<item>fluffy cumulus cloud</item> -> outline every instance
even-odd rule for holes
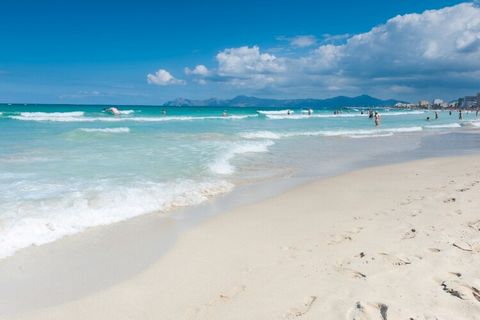
[[[148,74],[147,77],[147,81],[149,84],[153,84],[163,86],[179,84],[185,84],[184,80],[181,80],[174,77],[171,73],[164,69],[160,69],[154,74]]]
[[[190,75],[202,76],[206,76],[210,73],[209,72],[208,68],[204,65],[201,64],[196,66],[192,69],[188,68],[185,68],[185,74]]]
[[[285,60],[277,57],[272,54],[260,52],[260,48],[257,46],[250,47],[244,45],[243,47],[226,49],[217,54],[216,58],[218,65],[216,72],[218,77],[226,80],[240,86],[264,86],[275,81],[285,73],[286,69]]]
[[[217,66],[208,71],[209,78],[216,81],[223,81],[231,85],[256,88],[268,88],[272,90],[290,90],[297,92],[306,88],[326,92],[343,89],[347,93],[374,92],[393,93],[411,93],[417,89],[436,88],[473,88],[480,83],[480,8],[472,3],[463,3],[458,5],[437,10],[431,10],[418,14],[408,14],[395,17],[365,33],[349,36],[342,35],[342,42],[325,43],[307,51],[301,50],[295,55],[276,55],[260,50],[259,46],[224,49],[216,55]],[[316,38],[308,36],[291,38],[291,44],[299,48],[305,48],[316,44]],[[203,68],[197,70],[198,66],[189,73],[202,73]]]

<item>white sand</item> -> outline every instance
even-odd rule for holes
[[[480,156],[471,157],[432,159],[391,166],[362,170],[307,185],[268,200],[220,215],[184,233],[169,252],[147,269],[130,278],[81,298],[58,305],[18,314],[15,319],[176,319],[455,319],[480,319]]]

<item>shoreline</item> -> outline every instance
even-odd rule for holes
[[[86,231],[91,234],[84,234],[81,241],[89,241],[91,246],[89,249],[95,248],[101,239],[106,246],[96,250],[83,250],[78,249],[82,247],[78,247],[78,241],[75,236],[51,244],[48,250],[44,248],[34,248],[39,250],[31,250],[23,255],[18,256],[16,259],[17,261],[16,268],[11,268],[9,273],[9,283],[14,284],[15,280],[24,280],[25,289],[30,286],[29,296],[30,301],[27,299],[23,301],[23,312],[33,312],[35,318],[49,317],[53,311],[55,314],[69,315],[68,318],[72,315],[69,312],[81,305],[82,310],[85,305],[88,308],[94,307],[96,299],[100,296],[103,302],[105,298],[109,303],[117,304],[117,299],[124,299],[121,293],[119,296],[118,290],[123,292],[126,287],[137,286],[139,280],[146,277],[150,279],[152,271],[156,276],[164,276],[163,272],[175,273],[175,269],[171,256],[178,256],[180,253],[183,264],[191,264],[193,259],[193,265],[199,263],[202,268],[206,268],[207,266],[202,265],[202,260],[217,259],[217,265],[209,266],[221,274],[233,268],[238,272],[242,265],[246,268],[245,261],[243,259],[237,260],[238,266],[227,263],[229,266],[223,265],[224,259],[238,259],[237,254],[233,253],[228,248],[235,250],[240,249],[238,255],[246,255],[248,259],[244,259],[252,265],[267,258],[258,255],[260,253],[254,252],[256,245],[260,244],[261,247],[266,246],[278,253],[278,247],[271,242],[268,235],[276,232],[274,226],[268,226],[268,221],[279,228],[289,231],[291,228],[311,228],[308,226],[312,221],[309,220],[315,219],[310,210],[318,210],[319,208],[309,208],[307,204],[297,202],[304,197],[312,197],[313,189],[323,186],[322,192],[320,192],[321,195],[325,194],[325,200],[330,198],[334,199],[338,194],[332,193],[330,189],[332,185],[337,188],[344,188],[345,181],[348,181],[348,185],[362,184],[351,177],[363,177],[374,174],[377,178],[379,172],[385,177],[386,171],[391,171],[391,169],[405,172],[405,168],[419,168],[414,170],[430,170],[424,167],[433,163],[435,165],[443,164],[442,168],[446,166],[451,170],[447,174],[464,174],[464,169],[468,169],[467,163],[470,163],[470,166],[478,169],[478,166],[471,165],[479,160],[479,156],[457,157],[457,158],[432,158],[393,165],[361,169],[352,172],[344,173],[337,176],[323,179],[319,181],[311,182],[278,195],[265,199],[253,204],[248,204],[233,209],[224,214],[219,215],[193,226],[182,233],[175,240],[167,245],[167,242],[162,243],[172,248],[170,250],[165,250],[155,239],[141,239],[141,241],[132,241],[141,243],[142,245],[153,246],[153,251],[166,251],[165,254],[159,257],[149,257],[153,262],[148,267],[143,266],[143,269],[137,265],[137,270],[133,271],[130,275],[119,274],[117,278],[114,276],[111,279],[114,279],[113,283],[107,284],[97,283],[92,287],[92,284],[87,281],[84,282],[76,280],[76,285],[85,291],[79,296],[68,298],[68,293],[71,288],[65,288],[69,286],[64,283],[54,284],[54,279],[50,279],[52,283],[50,289],[59,292],[67,293],[65,301],[57,301],[53,306],[45,309],[34,310],[35,308],[29,308],[26,305],[34,303],[36,300],[38,304],[46,288],[41,286],[35,279],[21,279],[29,274],[29,270],[19,270],[22,265],[28,262],[36,262],[36,267],[42,269],[42,262],[50,261],[56,257],[59,261],[64,263],[68,256],[58,255],[59,252],[70,253],[70,259],[73,255],[80,259],[76,262],[79,263],[75,269],[71,264],[70,267],[63,270],[54,269],[53,271],[58,273],[56,280],[64,278],[75,278],[75,275],[84,272],[81,278],[88,279],[88,272],[85,269],[106,263],[107,266],[113,269],[116,267],[110,261],[121,261],[123,259],[124,262],[135,265],[132,261],[138,262],[138,260],[145,259],[142,255],[146,252],[136,252],[134,245],[132,248],[126,248],[117,254],[130,254],[127,262],[125,256],[116,257],[106,254],[109,251],[109,245],[116,247],[121,243],[129,243],[128,239],[124,239],[125,236],[130,237],[130,241],[135,234],[142,230],[138,228],[147,226],[150,227],[153,235],[159,229],[158,218],[151,215],[132,219],[129,223],[123,223],[123,228],[127,225],[131,229],[122,229],[121,223],[111,227],[115,231],[116,228],[117,233],[114,232],[110,234],[111,238],[105,239],[105,234],[102,234],[101,229],[99,233],[94,230]],[[265,207],[276,205],[277,202],[286,202],[285,206],[291,208],[291,202],[295,202],[302,207],[298,213],[303,214],[308,211],[308,216],[305,217],[307,225],[305,223],[296,223],[295,221],[287,221],[292,218],[291,213],[278,207],[276,211],[280,212],[280,216],[272,212],[272,210],[258,210]],[[246,223],[254,228],[257,224],[263,224],[267,228],[264,235],[256,235],[261,238],[252,243],[253,239],[243,239],[244,236],[232,224],[240,223],[242,225]],[[354,228],[342,235],[342,232],[334,232],[334,240],[323,239],[324,241],[345,242],[350,242],[349,238],[355,238],[358,230]],[[335,228],[338,228],[344,224],[349,225],[351,222],[344,221],[353,218],[350,215],[330,217],[330,222]],[[236,293],[221,293],[220,295],[234,296],[247,289],[244,289],[242,284],[240,287],[233,285],[231,291]],[[286,254],[298,255],[297,249],[290,249],[290,245],[287,245],[286,249],[282,247],[280,251],[281,255]],[[211,281],[212,279],[203,279],[204,277],[201,274],[195,274],[195,277],[192,278],[192,285],[195,281]],[[375,204],[369,203],[369,201],[356,199],[361,202],[360,210],[365,210],[365,207],[370,207]],[[187,315],[178,313],[179,310],[172,310],[175,315],[172,319],[187,319]],[[427,182],[435,179],[446,178],[443,176],[446,173],[440,171],[438,174],[441,177],[427,175]],[[296,233],[288,234],[290,240],[303,241],[303,236],[300,237]],[[138,292],[139,294],[146,294],[156,290],[147,286]],[[19,287],[2,286],[4,295],[9,290],[15,292]],[[384,196],[384,191],[375,190],[373,193],[375,198]],[[229,283],[229,279],[220,277],[219,286]],[[355,273],[360,272],[360,274],[366,275],[360,271],[353,272],[353,280],[363,276]],[[253,207],[253,211],[262,212],[262,215],[258,215],[253,218],[251,213]],[[210,248],[212,251],[219,249],[222,253],[205,252],[205,249]],[[118,314],[102,314],[103,318],[112,316],[118,318]],[[201,242],[208,241],[205,248],[197,244],[198,240]],[[208,240],[216,237],[221,240],[220,244]],[[245,251],[238,243],[244,243],[250,250]],[[191,272],[192,270],[183,270],[186,266],[178,265],[179,271],[181,270]],[[383,181],[384,187],[389,188],[391,187],[388,181]],[[149,312],[147,318],[152,317],[158,310]],[[233,235],[238,243],[229,243],[232,240],[229,237]],[[203,290],[210,287],[205,283],[199,287]],[[84,317],[91,318],[94,314],[99,317],[98,310],[92,314]],[[185,281],[177,276],[177,279],[183,287]],[[336,206],[340,205],[341,208],[344,205],[339,203],[331,204],[334,210]],[[226,234],[223,228],[228,226],[231,232]],[[452,162],[458,161],[460,169],[453,165]],[[297,266],[289,266],[296,270],[303,270]],[[306,259],[309,251],[301,253]],[[4,286],[7,282],[5,278],[0,281]],[[196,301],[204,296],[191,297]],[[395,199],[394,195],[387,195],[390,200]],[[251,271],[246,272],[244,269],[240,274],[250,274]],[[202,318],[202,315],[195,313],[195,318]],[[223,226],[221,228],[214,227],[211,229],[213,224],[214,226],[219,224]],[[403,185],[403,188],[412,189],[412,186]],[[403,259],[389,256],[385,259]],[[237,318],[242,318],[241,315],[245,316],[246,314],[239,313]],[[335,256],[338,253],[331,252],[327,254]],[[161,265],[168,264],[170,260],[170,268]],[[261,251],[269,256],[269,251]],[[370,182],[366,183],[364,187],[369,187]],[[22,297],[21,292],[18,291],[18,297]],[[292,223],[291,226],[286,226],[285,223]],[[211,272],[210,270],[203,269],[204,272]],[[226,291],[218,286],[216,289]],[[356,198],[358,196],[353,194],[349,195]],[[71,249],[79,250],[72,253]],[[331,197],[327,197],[326,195],[332,193]],[[274,221],[280,217],[281,221]],[[142,232],[142,236],[149,234]],[[282,238],[282,242],[289,242]],[[161,268],[162,272],[159,273],[158,268]],[[0,310],[5,310],[4,307],[0,307]],[[477,173],[476,179],[480,179]],[[377,227],[383,227],[381,223]],[[414,258],[409,257],[410,262]],[[166,294],[158,292],[154,294]],[[222,304],[222,301],[218,301],[218,304]],[[130,307],[138,308],[130,304]],[[5,316],[9,313],[4,311]],[[476,199],[469,199],[474,202]],[[348,264],[354,263],[351,260]],[[137,301],[140,304],[145,302]],[[5,268],[2,274],[5,274]],[[175,287],[173,283],[169,284]],[[38,308],[42,303],[36,306]],[[323,234],[322,237],[328,236]],[[114,270],[110,271],[115,274]],[[347,274],[352,272],[346,271]],[[274,256],[277,260],[278,256]],[[315,200],[318,200],[318,195]],[[314,250],[314,247],[309,249]],[[103,251],[104,255],[100,254]],[[0,263],[0,266],[5,266]],[[164,295],[161,297],[166,298]],[[324,187],[330,185],[330,187]],[[346,269],[350,270],[350,267]]]

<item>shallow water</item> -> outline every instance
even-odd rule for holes
[[[289,115],[286,110],[262,108],[203,108],[121,107],[121,116],[114,116],[102,111],[102,106],[0,105],[0,233],[0,257],[7,256],[28,245],[47,243],[66,235],[76,233],[92,226],[108,224],[151,212],[169,212],[174,208],[196,205],[216,196],[230,191],[237,186],[295,174],[312,176],[330,173],[358,162],[416,148],[425,136],[475,129],[480,123],[474,121],[474,113],[466,113],[464,121],[459,121],[456,112],[451,116],[442,111],[438,120],[425,121],[426,116],[433,118],[433,112],[380,110],[382,117],[381,128],[375,128],[371,120],[351,108],[336,116],[332,110],[315,110],[311,116],[303,110],[292,110]]]

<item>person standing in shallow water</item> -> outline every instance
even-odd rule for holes
[[[375,112],[374,121],[375,119],[375,125],[377,128],[380,124],[380,114],[377,112]]]
[[[435,111],[435,119],[438,119],[439,117],[438,111]]]
[[[462,110],[459,110],[459,120],[462,120],[463,119],[463,115]]]

